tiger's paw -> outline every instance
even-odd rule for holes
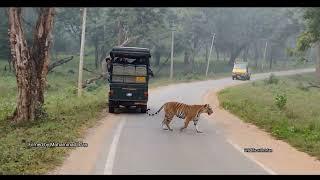
[[[197,131],[197,133],[204,133],[201,131]]]

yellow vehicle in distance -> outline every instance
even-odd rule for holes
[[[250,80],[251,73],[249,72],[248,63],[246,62],[235,62],[234,65],[232,72],[232,77],[233,81],[234,79],[238,80],[239,79],[246,80]]]

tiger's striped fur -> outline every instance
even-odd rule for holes
[[[201,133],[198,128],[197,124],[200,116],[202,113],[206,113],[210,116],[213,112],[213,111],[209,104],[201,105],[188,105],[183,103],[175,102],[168,102],[163,105],[162,105],[158,111],[152,114],[147,114],[150,116],[154,116],[154,115],[159,113],[163,108],[165,112],[165,116],[163,121],[162,122],[162,126],[166,125],[168,129],[164,128],[164,129],[172,131],[172,130],[169,125],[175,115],[177,117],[185,120],[184,125],[184,126],[180,128],[180,132],[181,131],[186,128],[187,128],[190,121],[193,121],[197,132]]]

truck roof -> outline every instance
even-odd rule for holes
[[[111,50],[110,55],[112,58],[117,57],[151,57],[151,54],[149,49],[148,48],[130,47],[115,47]]]

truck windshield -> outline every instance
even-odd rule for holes
[[[235,63],[234,68],[242,69],[246,69],[247,65],[245,64],[236,64]]]

